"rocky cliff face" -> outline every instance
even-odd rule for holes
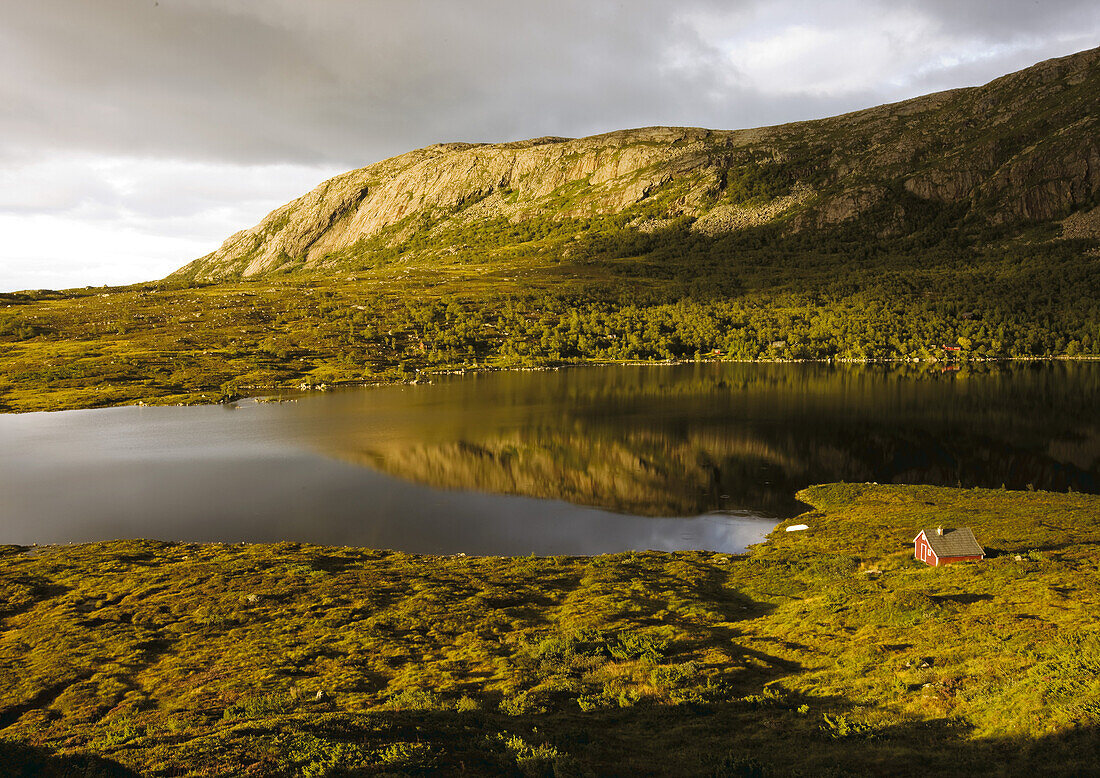
[[[455,227],[505,219],[513,223],[578,219],[611,214],[629,214],[633,229],[674,217],[695,219],[695,228],[711,235],[774,221],[791,230],[828,229],[874,209],[902,211],[904,196],[959,205],[969,216],[997,223],[1058,219],[1097,200],[1100,183],[1100,48],[1040,64],[976,88],[954,90],[824,120],[742,131],[657,127],[616,132],[582,139],[544,138],[505,144],[441,144],[414,151],[336,177],[275,211],[254,227],[231,236],[220,249],[176,272],[178,277],[205,280],[354,265],[357,246],[396,246],[416,237],[421,247]]]

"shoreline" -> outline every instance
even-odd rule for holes
[[[471,375],[510,372],[547,372],[586,367],[659,367],[712,364],[767,365],[819,365],[921,367],[931,368],[941,364],[951,372],[973,364],[984,366],[1015,363],[1100,363],[1100,355],[1080,356],[1005,357],[973,359],[957,362],[934,359],[761,359],[749,360],[727,359],[698,359],[643,361],[585,361],[533,366],[512,366],[482,365],[460,368],[418,369],[417,378],[367,380],[312,384],[303,381],[296,386],[242,385],[236,388],[258,393],[215,399],[210,399],[218,390],[213,388],[207,393],[191,393],[184,395],[167,395],[125,400],[117,403],[99,403],[94,401],[57,408],[15,411],[0,409],[0,416],[43,412],[50,413],[74,410],[89,410],[124,407],[189,407],[224,405],[251,400],[259,402],[292,401],[279,399],[282,393],[296,393],[303,397],[309,393],[348,389],[386,387],[431,383],[431,376]],[[418,376],[428,376],[428,381],[421,380]]]
[[[0,761],[36,775],[64,765],[118,767],[109,774],[192,775],[216,764],[225,774],[294,775],[343,768],[369,774],[652,775],[653,765],[674,764],[686,775],[728,775],[714,767],[730,754],[751,755],[756,774],[831,773],[917,775],[912,766],[941,775],[969,775],[976,765],[996,764],[1014,774],[1086,774],[1095,766],[1097,719],[1081,715],[1100,699],[1092,679],[1100,598],[1093,579],[1100,546],[1100,496],[864,484],[826,484],[798,492],[811,508],[809,532],[781,533],[737,556],[702,552],[633,552],[591,557],[499,557],[427,556],[308,544],[169,544],[138,540],[42,547],[0,547],[1,594],[0,687]],[[913,558],[916,527],[970,526],[990,556],[985,560],[932,568]]]
[[[150,537],[128,537],[74,542],[38,543],[0,543],[0,554],[8,549],[18,549],[12,553],[30,557],[59,550],[119,544],[153,544],[169,549],[189,548],[234,550],[271,548],[282,551],[325,550],[357,551],[393,555],[423,560],[456,560],[463,559],[512,563],[525,559],[582,561],[638,554],[675,557],[679,555],[708,556],[719,564],[751,558],[755,549],[772,546],[772,541],[788,537],[785,527],[803,524],[811,518],[820,518],[821,514],[812,502],[806,502],[802,498],[819,490],[838,488],[856,491],[882,490],[902,493],[924,490],[932,490],[961,497],[971,493],[991,493],[1003,499],[1017,496],[1065,498],[1070,497],[1100,498],[1100,494],[1084,492],[1055,492],[1043,490],[1012,490],[977,487],[959,487],[925,484],[881,484],[877,482],[844,482],[808,485],[793,494],[806,509],[786,518],[775,519],[771,529],[756,543],[750,543],[740,552],[730,552],[701,548],[671,550],[649,549],[634,549],[588,554],[484,554],[463,552],[447,553],[418,552],[386,547],[363,545],[333,544],[294,540],[260,541],[212,541],[172,540]],[[812,523],[806,529],[789,533],[793,541],[817,528]],[[773,520],[766,517],[758,517],[762,520]]]
[[[458,376],[514,372],[545,372],[594,367],[665,367],[708,364],[769,365],[803,364],[812,365],[894,365],[931,366],[939,364],[955,365],[957,369],[969,363],[988,364],[1019,362],[1100,362],[1100,355],[1065,357],[1015,357],[976,359],[963,363],[946,362],[942,360],[896,359],[875,360],[821,359],[783,359],[753,360],[717,359],[642,361],[605,361],[575,362],[552,365],[523,367],[482,365],[458,369],[417,370],[418,379],[341,382],[311,386],[283,387],[242,386],[241,389],[269,391],[273,394],[248,395],[223,402],[176,404],[180,407],[207,406],[245,401],[266,402],[294,402],[299,398],[291,396],[284,399],[278,392],[297,392],[301,397],[320,392],[432,384],[431,376]],[[156,403],[137,402],[128,405],[152,405]],[[420,380],[419,376],[430,376],[427,381]],[[99,407],[127,407],[123,405]]]

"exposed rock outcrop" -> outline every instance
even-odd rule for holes
[[[234,234],[216,251],[178,271],[175,276],[200,280],[259,275],[277,271],[354,266],[356,252],[366,244],[391,246],[448,226],[503,219],[515,222],[552,221],[633,212],[635,225],[685,216],[697,219],[697,230],[709,235],[777,222],[789,229],[826,229],[863,216],[903,194],[925,200],[965,205],[969,215],[994,222],[1055,220],[1097,200],[1100,183],[1100,48],[1036,65],[979,87],[953,90],[828,119],[741,131],[660,127],[626,130],[580,139],[549,137],[502,144],[448,143],[423,148],[336,177],[273,212],[253,228]]]

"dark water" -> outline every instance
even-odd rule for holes
[[[243,402],[235,408],[134,408],[0,416],[0,543],[69,542],[130,537],[204,541],[303,541],[393,548],[416,552],[491,554],[587,554],[622,550],[701,548],[734,552],[761,538],[779,518],[799,512],[794,492],[811,483],[843,480],[1089,491],[1100,490],[1100,364],[1042,363],[947,372],[816,365],[701,365],[580,369],[438,378],[431,384],[317,394],[282,403]]]

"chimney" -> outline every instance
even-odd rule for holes
[[[942,526],[938,526],[936,530],[936,534],[940,536],[944,535],[943,534],[943,528]]]

